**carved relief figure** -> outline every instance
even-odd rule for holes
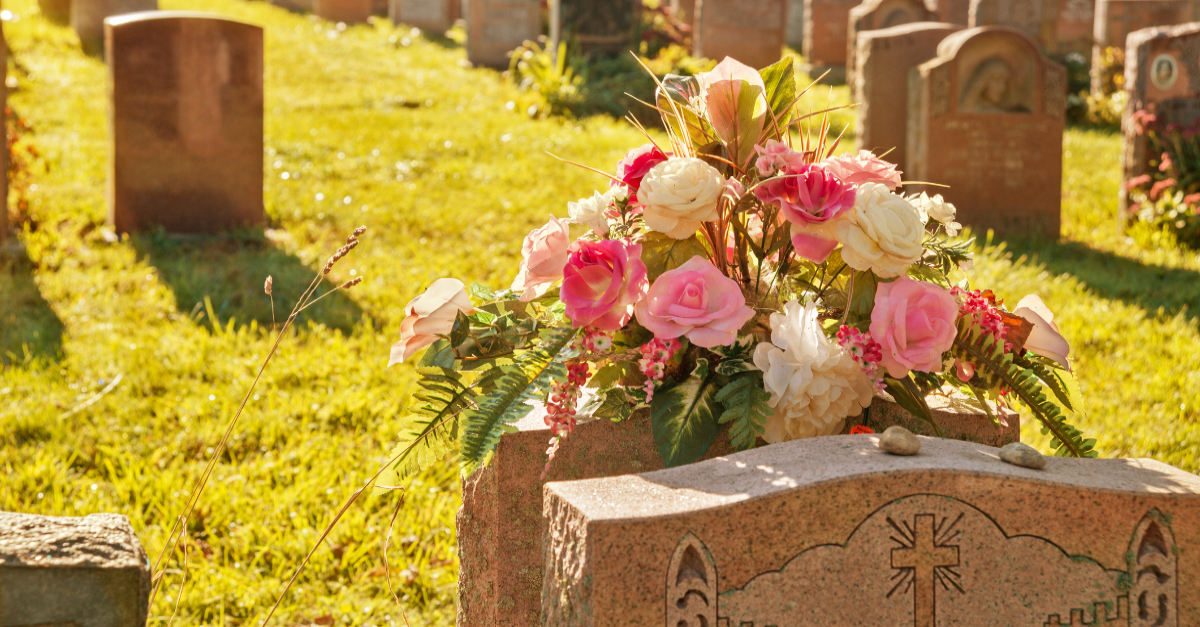
[[[717,574],[714,561],[706,546],[694,535],[689,533],[680,542],[671,560],[668,570],[666,609],[666,627],[717,627]]]
[[[1176,548],[1171,530],[1162,521],[1162,515],[1155,509],[1143,519],[1136,529],[1130,548],[1133,559],[1130,575],[1134,579],[1130,594],[1130,626],[1135,627],[1178,627],[1177,608],[1177,587],[1175,581],[1177,574],[1177,561]]]
[[[1027,99],[1015,83],[1015,72],[1008,62],[998,57],[981,62],[972,73],[961,92],[959,108],[959,113],[1029,113],[1032,109],[1032,103],[1024,101]]]

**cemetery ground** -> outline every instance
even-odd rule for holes
[[[100,59],[82,55],[70,30],[37,16],[34,0],[15,0],[4,7],[18,16],[3,25],[17,63],[10,103],[31,125],[28,136],[46,158],[27,188],[31,218],[19,238],[25,250],[0,268],[0,469],[0,509],[58,515],[116,512],[127,515],[153,558],[271,344],[272,304],[261,288],[267,275],[274,276],[275,316],[280,321],[309,279],[358,224],[369,226],[361,246],[334,268],[335,282],[365,276],[363,284],[323,301],[301,316],[260,383],[190,525],[186,577],[176,620],[181,625],[254,625],[340,506],[386,458],[415,380],[410,366],[385,367],[389,345],[398,337],[403,304],[439,276],[456,276],[494,286],[508,284],[524,234],[604,182],[597,175],[557,162],[545,152],[608,170],[640,134],[612,118],[532,120],[505,105],[518,97],[493,71],[464,68],[460,44],[379,23],[346,28],[243,0],[162,0],[161,8],[216,11],[266,27],[266,202],[268,229],[215,239],[176,239],[153,233],[115,239],[105,228],[106,69]],[[981,243],[972,274],[1010,303],[1033,291],[1046,299],[1071,347],[1090,405],[1076,424],[1097,441],[1102,456],[1152,457],[1192,472],[1200,471],[1200,257],[1147,232],[1123,233],[1115,217],[1120,137],[1115,133],[1068,129],[1064,141],[1063,239]],[[379,554],[397,493],[353,506],[286,598],[278,624],[402,625],[387,589]],[[452,625],[456,575],[454,515],[459,503],[457,468],[447,463],[411,481],[395,524],[391,552],[392,578],[412,624]],[[177,561],[150,614],[163,620],[173,614],[183,569]],[[1023,438],[1048,449],[1036,429],[1025,428]]]

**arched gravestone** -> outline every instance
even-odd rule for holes
[[[69,4],[71,26],[79,38],[84,51],[90,54],[102,52],[104,47],[105,29],[104,25],[106,18],[132,13],[158,10],[158,0],[71,0]]]
[[[858,35],[857,68],[853,84],[857,121],[856,145],[860,149],[868,149],[879,155],[886,153],[886,159],[898,165],[908,179],[907,143],[909,71],[923,63],[937,56],[937,46],[948,36],[963,29],[961,25],[931,22],[918,22],[894,27],[863,32]]]
[[[1161,125],[1174,124],[1187,128],[1200,119],[1200,22],[1180,26],[1143,29],[1130,34],[1127,40],[1125,75],[1128,98],[1122,122],[1124,144],[1123,151],[1123,175],[1119,201],[1122,217],[1128,214],[1128,200],[1125,182],[1148,171],[1147,161],[1152,155],[1148,154],[1146,136],[1138,134],[1132,116],[1136,111],[1145,110],[1154,114]]]
[[[263,32],[260,27],[204,13],[164,11],[126,15],[106,20],[106,47],[109,63],[111,149],[108,171],[109,220],[118,232],[131,232],[159,226],[174,233],[213,233],[263,224]]]
[[[1105,48],[1114,46],[1124,48],[1129,34],[1135,31],[1158,26],[1174,26],[1200,20],[1200,3],[1195,0],[1096,0],[1096,10],[1094,22],[1092,64],[1092,91],[1097,94],[1102,90],[1101,77],[1097,71]]]
[[[857,68],[856,52],[859,33],[883,29],[916,22],[928,22],[936,20],[936,12],[927,7],[922,0],[866,0],[861,4],[855,7],[850,12],[848,26],[848,42],[846,70],[847,74],[847,84],[854,85]]]
[[[828,79],[835,82],[845,80],[846,53],[848,44],[848,28],[850,11],[859,4],[859,0],[805,0],[805,20],[803,50],[805,62],[804,69],[815,79],[826,71],[830,72]]]
[[[467,42],[467,55],[470,62],[477,65],[507,69],[509,62],[508,54],[524,42],[535,40],[541,33],[542,20],[539,0],[466,0]]]
[[[1000,234],[1058,236],[1060,227],[1062,134],[1064,125],[1066,81],[1065,68],[1045,59],[1034,40],[1007,27],[981,27],[958,32],[946,38],[938,47],[938,57],[911,71],[907,158],[910,169],[905,179],[942,184],[949,188],[926,186],[927,193],[940,193],[957,207],[959,222],[981,230],[994,229]]]
[[[1050,459],[1042,471],[1002,463],[994,447],[922,436],[920,454],[909,457],[888,455],[877,448],[878,435],[857,435],[798,440],[667,470],[600,479],[548,483],[545,489],[546,541],[542,624],[551,627],[681,626],[748,627],[952,626],[957,627],[1191,627],[1200,624],[1200,478],[1151,459]]]
[[[694,55],[720,61],[726,57],[731,57],[756,69],[764,68],[779,61],[782,57],[785,41],[788,6],[788,0],[700,0],[697,4],[697,10],[693,34]]]

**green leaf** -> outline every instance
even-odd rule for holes
[[[907,376],[903,379],[899,380],[889,376],[885,376],[885,389],[895,400],[897,404],[916,417],[930,423],[938,437],[944,437],[943,433],[933,417],[932,412],[911,376]]]
[[[449,336],[451,346],[457,346],[463,343],[469,335],[470,331],[470,320],[462,311],[458,311]]]
[[[613,362],[599,368],[588,381],[588,387],[600,389],[602,390],[616,385],[620,379],[627,375],[633,362]]]
[[[417,364],[418,367],[453,368],[455,359],[455,354],[449,341],[443,339],[439,339],[426,350]]]
[[[793,57],[789,55],[783,59],[761,70],[760,74],[765,84],[767,103],[775,117],[773,122],[769,116],[764,128],[771,137],[778,140],[780,136],[776,131],[776,123],[780,130],[786,129],[790,121],[791,108],[796,97],[796,85],[793,64]]]
[[[756,341],[751,337],[736,340],[732,345],[724,347],[714,347],[712,350],[723,357],[715,369],[717,374],[728,377],[757,369],[753,365],[753,357]]]
[[[672,387],[656,391],[651,402],[651,424],[655,442],[666,467],[673,467],[695,462],[702,457],[714,440],[718,429],[717,417],[722,411],[721,405],[716,401],[716,374],[707,367],[707,360],[699,359],[695,370],[689,378]]]
[[[730,430],[731,443],[738,450],[748,450],[756,445],[757,438],[763,435],[766,422],[774,412],[768,404],[771,395],[764,389],[762,373],[757,371],[748,371],[736,377],[720,389],[715,398],[725,409],[717,421],[721,424],[731,423]]]
[[[702,243],[694,236],[682,240],[678,240],[657,232],[650,232],[641,242],[643,248],[642,259],[647,267],[649,280],[653,282],[659,276],[668,270],[674,269],[682,265],[695,256],[707,257],[707,253]]]
[[[628,418],[632,415],[634,402],[626,393],[625,389],[617,387],[599,392],[587,403],[580,408],[580,415],[609,420],[613,422],[619,422]]]
[[[933,268],[922,263],[918,263],[910,266],[907,273],[909,277],[918,280],[937,284],[943,287],[949,287],[949,283],[944,274]]]
[[[470,296],[480,302],[487,302],[495,299],[495,293],[489,288],[478,283],[473,282],[468,289]]]
[[[376,481],[378,485],[396,485],[403,479],[427,468],[434,463],[443,459],[457,448],[459,415],[467,406],[474,387],[465,384],[460,374],[451,369],[432,367],[418,367],[420,389],[413,397],[417,401],[408,411],[413,420],[402,430],[398,442],[389,455],[396,459]]]
[[[879,281],[872,271],[853,271],[853,291],[850,301],[849,310],[851,314],[861,317],[869,317],[874,308],[875,298]]]

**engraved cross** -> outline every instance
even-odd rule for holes
[[[935,568],[945,566],[956,566],[959,562],[958,547],[935,547],[934,516],[929,513],[915,516],[914,542],[912,548],[896,548],[892,550],[892,567],[897,568],[914,568],[914,627],[936,627],[935,591]]]

